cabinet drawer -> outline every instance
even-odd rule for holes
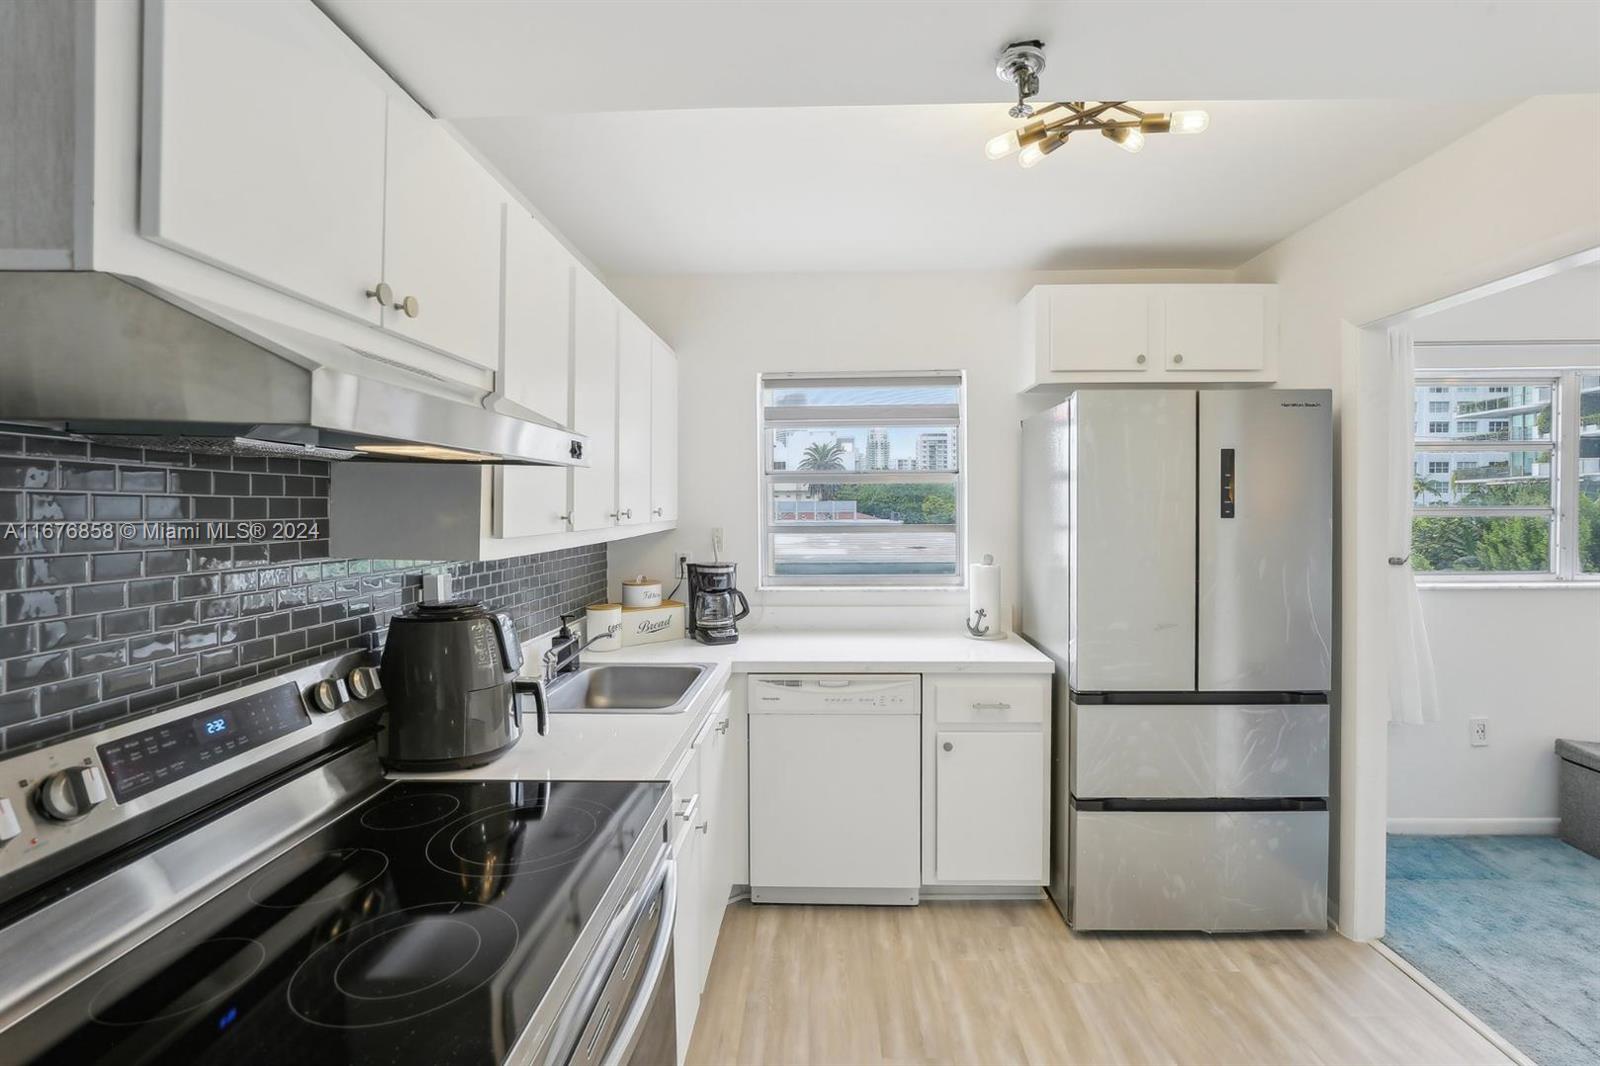
[[[1328,813],[1324,810],[1280,811],[1092,811],[1071,807],[1072,890],[1071,923],[1078,930],[1179,930],[1230,931],[1327,928]]]
[[[1016,679],[962,679],[935,681],[934,698],[937,721],[942,724],[990,724],[1043,723],[1046,712],[1045,687],[1032,680]]]
[[[1071,758],[1073,794],[1081,798],[1211,798],[1326,797],[1329,789],[1329,708],[1327,704],[1142,705],[1076,704],[1072,706]]]

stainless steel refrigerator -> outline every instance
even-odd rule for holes
[[[1051,896],[1073,927],[1086,930],[1185,930],[1322,929],[1327,922],[1332,624],[1332,447],[1330,393],[1322,390],[1085,389],[1022,424],[1021,631],[1057,662]]]

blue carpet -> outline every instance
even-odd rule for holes
[[[1384,942],[1541,1066],[1589,1066],[1600,1061],[1600,861],[1551,837],[1507,836],[1389,836],[1386,936]]]

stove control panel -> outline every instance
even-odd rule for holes
[[[192,805],[192,794],[199,790],[242,787],[272,771],[263,762],[316,751],[326,734],[358,719],[374,721],[384,706],[376,679],[363,676],[359,689],[348,680],[354,671],[371,668],[371,655],[354,652],[309,663],[297,669],[79,736],[0,758],[0,898],[6,898],[16,885],[33,883],[23,871],[69,848],[89,858],[114,845],[115,838],[95,839],[132,819],[148,818],[151,826],[162,824],[159,812],[171,804]],[[332,679],[341,698],[333,711],[313,714],[312,689]]]
[[[125,803],[156,788],[191,775],[258,745],[310,725],[310,717],[293,682],[287,683],[105,743],[96,748],[118,803]]]

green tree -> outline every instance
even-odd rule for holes
[[[837,440],[807,445],[798,469],[818,471],[841,471],[845,469],[843,460],[844,448]]]
[[[922,505],[923,522],[930,524],[949,524],[953,522],[955,516],[953,495],[930,494],[924,498]]]

